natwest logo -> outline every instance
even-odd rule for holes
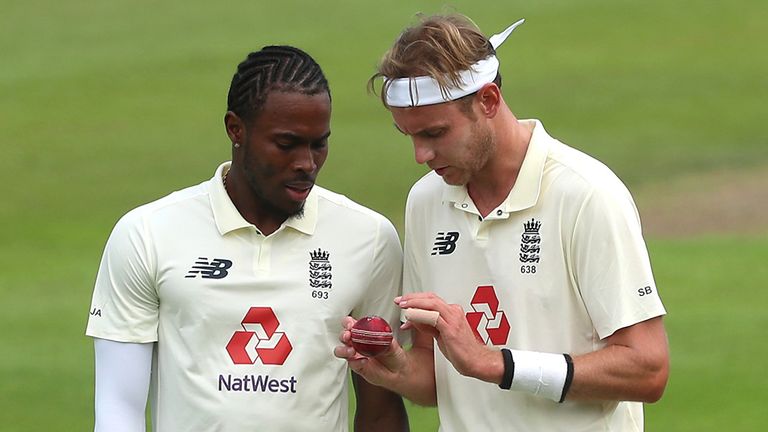
[[[280,324],[273,310],[268,307],[250,307],[241,323],[244,330],[235,332],[226,347],[227,352],[235,364],[254,364],[257,360],[266,365],[282,365],[292,350],[292,346],[285,333],[276,331]]]
[[[510,325],[503,310],[499,310],[499,300],[492,285],[478,287],[471,301],[473,312],[466,312],[466,318],[478,339],[485,344],[491,343],[493,345],[505,345],[507,341],[510,329]]]

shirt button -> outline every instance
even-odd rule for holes
[[[460,206],[463,208],[467,208],[469,206],[465,203],[464,203]]]
[[[503,212],[501,211],[503,210],[497,210],[497,215],[500,216],[501,216]]]

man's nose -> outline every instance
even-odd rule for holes
[[[309,145],[305,147],[301,147],[296,150],[294,159],[293,164],[294,170],[307,172],[311,172],[317,169],[317,165],[315,155]]]
[[[431,146],[426,144],[419,139],[415,138],[414,137],[413,142],[416,162],[420,164],[424,164],[434,159],[435,153]]]

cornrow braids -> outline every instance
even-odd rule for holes
[[[311,95],[326,92],[330,99],[330,90],[325,76],[322,70],[315,60],[307,53],[297,48],[290,46],[265,46],[260,51],[252,52],[239,65],[230,85],[227,101],[227,110],[233,112],[246,121],[252,119],[261,109],[269,93],[276,90]]]

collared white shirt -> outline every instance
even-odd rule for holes
[[[155,432],[273,430],[347,431],[348,417],[346,361],[333,357],[343,316],[381,315],[396,327],[398,313],[392,300],[400,291],[402,254],[396,230],[386,218],[341,196],[315,185],[305,203],[303,216],[288,218],[277,231],[265,237],[239,214],[223,186],[222,177],[229,164],[222,164],[212,179],[133,210],[119,220],[107,243],[97,278],[87,330],[89,336],[123,342],[157,343],[151,396]]]
[[[506,199],[483,219],[463,186],[448,186],[432,171],[416,183],[409,194],[406,213],[404,292],[432,291],[465,309],[468,321],[480,339],[490,345],[515,349],[578,355],[604,347],[602,340],[617,330],[666,313],[656,290],[637,212],[628,190],[605,165],[549,136],[539,121],[522,121],[534,130],[517,181]],[[435,359],[438,405],[442,431],[642,431],[642,404],[625,402],[586,403],[566,401],[563,405],[526,393],[502,390],[497,386],[459,375],[435,346]]]

